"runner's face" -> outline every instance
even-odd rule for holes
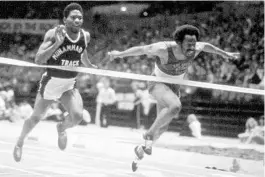
[[[82,13],[78,10],[72,10],[69,14],[67,18],[64,19],[64,22],[67,28],[69,28],[71,32],[76,33],[78,33],[83,23],[83,17]]]
[[[196,50],[195,49],[196,44],[197,40],[195,35],[185,35],[184,39],[182,43],[182,50],[183,54],[187,57],[194,57],[195,55]]]

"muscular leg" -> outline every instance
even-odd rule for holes
[[[25,138],[32,130],[45,115],[46,113],[46,111],[53,101],[51,100],[46,100],[41,97],[40,93],[38,93],[36,97],[33,113],[30,118],[25,121],[20,135],[13,152],[13,156],[15,160],[15,161],[19,162],[21,160],[22,154],[22,149]]]
[[[166,125],[162,125],[155,134],[153,138],[153,140],[154,142],[158,140],[161,135],[168,130],[169,126],[169,124],[164,124]],[[163,111],[167,111],[167,109],[162,109],[164,110],[157,110],[157,112]],[[178,116],[179,115],[175,116],[178,117]]]
[[[31,131],[39,122],[45,115],[48,108],[54,101],[50,100],[46,100],[42,98],[40,94],[38,93],[36,97],[33,113],[30,118],[25,121],[20,135],[17,144],[18,146],[22,146],[25,138]]]
[[[152,151],[152,146],[153,142],[159,138],[161,134],[165,132],[167,129],[169,124],[172,120],[179,112],[181,108],[181,105],[179,97],[167,86],[163,84],[157,83],[154,87],[151,93],[157,101],[157,117],[152,125],[148,131],[144,134],[145,143],[144,147],[143,145],[136,146],[134,150],[136,155],[136,159],[132,162],[132,171],[136,171],[138,167],[138,161],[144,158],[144,153],[151,155]]]
[[[168,130],[169,125],[165,125],[160,128],[159,129],[155,134],[153,139],[153,143],[154,143],[159,139],[162,134]]]
[[[165,130],[164,130],[169,124],[176,115],[180,112],[181,108],[181,103],[179,97],[170,89],[165,85],[163,84],[156,84],[154,88],[151,93],[157,101],[158,108],[157,113],[157,117],[152,125],[146,133],[145,136],[150,136],[152,140],[153,140],[157,133],[159,134],[158,138]],[[160,128],[162,128],[162,132],[158,133]]]
[[[65,121],[60,124],[59,123],[59,127],[60,131],[64,131],[67,129],[79,124],[82,121],[83,117],[83,102],[80,94],[78,90],[77,89],[73,89],[64,93],[60,99],[62,104],[69,114],[69,117],[66,118]]]
[[[166,114],[164,113],[169,109],[165,108],[165,106],[158,103],[157,102],[156,108],[157,114],[161,113],[162,111],[162,114]],[[161,127],[157,129],[157,131],[153,134],[152,138],[153,136],[152,140],[155,142],[160,136],[160,131],[162,130],[159,130],[164,128],[162,127],[167,127],[167,125],[162,125]],[[143,135],[145,136],[147,133],[147,132]]]

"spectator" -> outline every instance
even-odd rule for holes
[[[103,77],[97,85],[98,87],[98,94],[96,100],[97,104],[96,115],[95,121],[96,119],[96,124],[101,126],[102,127],[106,127],[108,126],[108,122],[109,112],[111,108],[111,107],[116,101],[116,95],[114,89],[113,90],[110,86],[110,81],[108,78],[104,77]]]
[[[246,128],[245,132],[238,135],[239,138],[242,143],[248,144],[252,143],[259,144],[264,144],[264,135],[261,135],[265,132],[262,133],[261,129],[258,125],[257,121],[252,117],[250,117],[246,122]]]
[[[201,123],[200,123],[195,115],[196,114],[190,114],[189,116],[188,114],[187,120],[191,135],[192,136],[196,138],[201,138]]]
[[[246,128],[244,133],[240,133],[238,136],[241,142],[246,142],[246,141],[250,135],[257,126],[258,125],[256,120],[252,117],[248,118],[246,122],[245,127]]]
[[[260,116],[259,120],[258,124],[259,123],[257,127],[251,134],[248,138],[246,142],[246,144],[253,143],[253,144],[257,144],[264,145],[264,116]]]
[[[137,98],[135,103],[136,105],[138,104],[142,104],[143,108],[143,112],[145,116],[149,115],[149,112],[153,105],[156,104],[156,99],[155,101],[149,93],[148,89],[146,88],[141,88],[143,89],[138,88],[137,90],[136,88],[136,98]]]
[[[89,112],[85,109],[83,109],[83,120],[84,120],[86,124],[91,123],[91,117]]]

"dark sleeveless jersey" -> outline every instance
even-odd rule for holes
[[[185,73],[187,69],[191,64],[193,60],[195,57],[190,58],[190,59],[188,58],[184,60],[178,60],[174,55],[172,47],[168,47],[167,49],[168,53],[168,60],[166,64],[162,64],[160,59],[157,56],[156,63],[157,67],[163,72],[169,75],[177,76]]]
[[[82,54],[86,48],[87,45],[86,40],[85,32],[81,29],[79,33],[78,37],[76,40],[72,40],[67,34],[63,42],[60,46],[53,54],[49,60],[47,62],[48,65],[70,66],[80,66],[81,64],[81,58]],[[78,73],[76,72],[60,70],[55,69],[47,68],[47,75],[51,77],[66,78],[72,78],[76,77]]]

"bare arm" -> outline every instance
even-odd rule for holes
[[[227,52],[209,43],[203,42],[197,42],[196,47],[197,48],[198,48],[205,52],[210,53],[216,54],[221,56],[226,59],[231,59],[229,58],[235,59],[239,58],[240,54],[239,53],[235,53]]]
[[[45,35],[43,43],[40,46],[38,51],[36,55],[35,62],[35,63],[40,64],[45,64],[62,43],[64,39],[65,36],[66,35],[62,33],[63,27],[57,27],[56,29],[52,29],[48,31]]]
[[[86,49],[85,49],[82,55],[82,56],[81,60],[83,64],[87,67],[99,68],[97,66],[93,65],[89,59],[88,54]],[[90,41],[90,34],[87,32],[85,32],[87,45]]]
[[[110,56],[110,60],[112,60],[116,58],[121,58],[131,56],[149,55],[156,56],[160,56],[162,51],[165,49],[166,49],[166,45],[162,42],[157,42],[159,43],[149,44],[151,45],[139,46],[133,47],[121,52],[119,51],[112,51],[107,54]]]
[[[85,48],[85,52],[84,50],[81,60],[83,64],[87,67],[91,68],[91,67],[95,68],[99,68],[97,66],[92,64],[89,59],[88,56],[88,54]]]
[[[126,57],[129,56],[136,56],[143,55],[147,53],[149,49],[149,46],[135,46],[137,47],[133,47],[126,50],[122,52],[120,52],[113,56],[120,58]]]

